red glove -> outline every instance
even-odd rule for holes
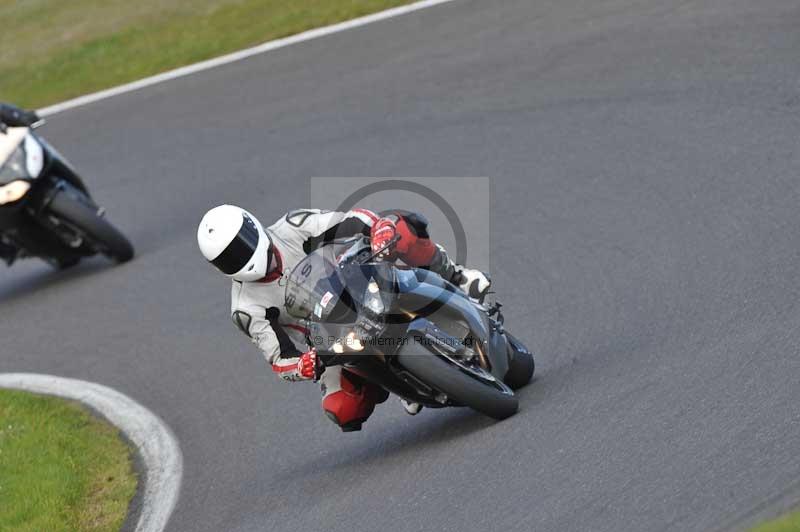
[[[312,348],[298,357],[280,358],[271,365],[273,370],[281,379],[289,381],[294,381],[309,380],[315,378],[316,361],[317,353],[315,348]]]
[[[306,379],[312,379],[315,377],[317,353],[315,348],[311,348],[310,350],[300,356],[297,365],[297,372],[300,377]]]
[[[387,245],[389,241],[393,239],[397,234],[397,228],[394,222],[388,218],[381,218],[374,223],[371,229],[371,233],[370,237],[372,252],[376,253]],[[388,257],[390,253],[390,250],[385,250],[381,255],[381,257]]]

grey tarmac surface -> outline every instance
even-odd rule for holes
[[[32,262],[1,273],[0,371],[35,371],[91,380],[117,388],[158,413],[177,432],[185,458],[184,487],[169,529],[179,531],[350,530],[700,531],[722,529],[765,514],[800,497],[800,209],[800,5],[796,1],[515,0],[503,2],[461,1],[289,48],[55,116],[43,133],[81,169],[112,217],[138,244],[139,258],[125,267],[108,268],[99,260],[62,274]],[[393,401],[379,408],[362,433],[343,435],[321,415],[314,386],[281,384],[228,319],[228,286],[201,259],[195,247],[195,227],[205,209],[220,202],[240,202],[268,219],[307,202],[309,177],[319,175],[488,176],[493,180],[492,245],[495,288],[507,311],[507,325],[539,354],[539,379],[521,393],[521,412],[502,424],[461,409],[406,416]]]

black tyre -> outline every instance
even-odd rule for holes
[[[518,400],[509,389],[506,393],[471,376],[454,365],[438,357],[426,349],[421,341],[409,341],[401,350],[397,356],[399,364],[422,381],[445,394],[448,398],[498,420],[502,420],[516,413],[518,409]]]
[[[118,263],[123,263],[132,259],[134,255],[134,250],[129,240],[109,222],[98,214],[98,208],[81,192],[76,189],[66,188],[61,190],[54,196],[49,205],[49,211],[60,220],[80,232],[90,241],[90,245],[105,256]]]
[[[60,270],[66,270],[72,268],[77,265],[80,261],[80,257],[74,256],[75,257],[63,258],[57,259],[55,262],[55,266]]]
[[[516,390],[528,384],[531,380],[535,371],[535,362],[533,356],[523,344],[510,334],[506,333],[509,345],[509,368],[505,376],[504,381],[510,388]]]

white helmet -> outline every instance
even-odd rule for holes
[[[197,235],[199,248],[206,259],[227,276],[239,281],[256,281],[266,276],[272,259],[273,252],[271,240],[259,221],[250,213],[238,207],[229,205],[222,205],[212,209],[205,214],[199,225]]]

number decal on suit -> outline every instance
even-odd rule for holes
[[[243,311],[236,310],[232,315],[232,320],[235,325],[243,332],[248,336],[250,336],[249,330],[252,319],[251,315]]]
[[[322,214],[330,211],[315,210],[302,209],[298,210],[290,211],[285,218],[288,223],[296,227],[301,227],[305,222],[309,216],[316,214]]]

